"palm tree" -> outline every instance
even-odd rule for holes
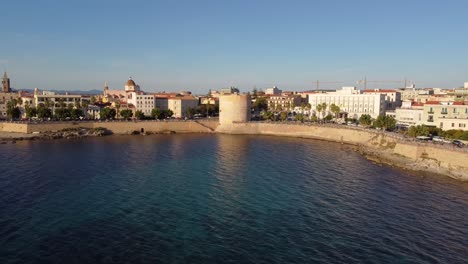
[[[334,104],[331,104],[330,107],[331,112],[334,113],[335,117],[335,121],[336,120],[338,115],[340,111],[340,107]]]
[[[117,118],[118,118],[120,114],[120,110],[121,106],[120,102],[116,102],[115,106],[117,110]]]
[[[321,104],[322,108],[322,117],[324,117],[327,107],[327,105],[325,102]]]
[[[81,108],[81,104],[79,100],[77,99],[76,98],[74,105],[76,109],[77,109]]]
[[[60,108],[64,108],[65,106],[64,100],[65,99],[61,98],[59,100],[59,106]]]

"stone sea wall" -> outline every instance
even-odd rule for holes
[[[353,129],[342,126],[328,126],[272,123],[243,123],[224,125],[220,125],[215,132],[231,134],[247,134],[298,137],[319,139],[338,142],[355,145],[359,147],[359,151],[365,156],[374,161],[388,164],[411,170],[423,171],[446,175],[461,180],[468,181],[468,152],[447,146],[445,147],[434,145],[430,143],[420,143],[404,141],[396,136],[378,131],[359,129]]]
[[[219,125],[219,120],[193,120],[191,121],[148,121],[126,122],[51,122],[34,124],[10,123],[0,123],[1,131],[6,132],[28,133],[52,131],[58,131],[68,128],[75,128],[82,127],[91,129],[101,127],[111,131],[116,134],[129,134],[135,131],[149,133],[217,133],[279,136],[311,138],[355,145],[363,155],[374,161],[393,165],[413,170],[427,171],[445,175],[462,180],[468,180],[468,151],[462,151],[455,148],[436,146],[429,143],[418,144],[414,142],[403,141],[396,136],[378,131],[361,129],[354,129],[344,126],[333,126],[311,125],[284,123],[272,123],[258,122],[225,124]]]
[[[77,128],[81,127],[86,128],[96,128],[101,127],[109,130],[116,134],[128,134],[134,131],[142,132],[163,133],[167,132],[184,133],[213,133],[218,124],[218,120],[201,120],[199,121],[146,121],[124,122],[117,121],[113,122],[46,122],[34,124],[32,123],[9,123],[7,122],[1,123],[1,131],[6,132],[29,133],[41,133],[49,131],[57,131],[70,128]]]

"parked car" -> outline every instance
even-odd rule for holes
[[[432,139],[433,142],[436,143],[442,144],[446,143],[450,143],[449,144],[453,142],[451,141],[439,136],[433,136]]]
[[[459,140],[453,140],[452,143],[453,145],[459,147],[459,148],[463,148],[465,145],[464,143]]]
[[[417,136],[416,139],[418,141],[430,141],[431,139],[431,137],[427,136]]]

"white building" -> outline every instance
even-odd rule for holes
[[[265,89],[265,95],[280,95],[282,94],[282,90],[278,89],[275,85],[274,87]]]
[[[174,115],[173,116],[173,117],[178,118],[182,118],[186,117],[186,113],[189,108],[197,108],[198,104],[198,99],[192,96],[186,96],[180,96],[168,98],[168,109],[172,111]]]
[[[152,109],[156,108],[155,100],[156,101],[155,95],[151,94],[145,94],[141,92],[127,92],[127,104],[131,104],[135,107],[135,111],[141,111],[146,116],[150,116],[152,111]]]
[[[372,118],[376,118],[380,115],[385,115],[385,95],[380,93],[376,94],[359,94],[359,90],[356,90],[355,87],[344,87],[344,89],[333,92],[327,93],[309,94],[308,100],[311,105],[311,110],[316,112],[317,105],[326,103],[327,107],[325,112],[330,113],[330,105],[334,104],[338,106],[342,112],[346,112],[350,118],[354,118],[358,119],[361,115],[366,114],[370,115]],[[317,113],[315,114],[318,116],[321,114]]]
[[[366,94],[384,94],[386,102],[386,107],[385,105],[386,110],[394,110],[398,107],[400,107],[402,103],[401,98],[401,94],[399,91],[390,89],[374,89],[372,90],[364,90],[363,93]]]
[[[468,102],[428,102],[424,105],[423,112],[423,124],[429,126],[435,126],[444,130],[459,129],[466,131],[468,131]]]
[[[397,108],[395,111],[395,118],[397,122],[397,125],[407,127],[421,125],[423,124],[423,104],[419,103],[415,103],[410,101],[404,101],[402,104],[401,108]]]

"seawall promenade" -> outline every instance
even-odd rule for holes
[[[297,137],[318,139],[332,141],[347,144],[355,145],[360,152],[369,159],[380,163],[384,163],[410,170],[423,171],[445,175],[459,180],[468,181],[468,152],[466,148],[460,149],[449,145],[443,146],[430,143],[419,143],[411,139],[403,137],[394,133],[385,133],[381,131],[337,125],[298,124],[255,122],[248,123],[237,123],[219,126],[215,131],[219,133],[236,134],[263,135]]]
[[[89,129],[101,127],[109,130],[116,134],[129,134],[133,132],[158,133],[214,133],[279,136],[310,138],[331,141],[353,145],[366,157],[376,162],[388,164],[412,170],[424,171],[446,175],[461,180],[468,181],[468,149],[459,149],[449,145],[442,146],[429,143],[419,143],[394,133],[385,133],[381,131],[335,125],[304,124],[291,122],[287,123],[250,122],[246,123],[237,123],[226,125],[219,125],[218,119],[206,119],[202,120],[176,121],[124,121],[102,122],[55,122],[31,123],[22,123],[2,122],[0,127],[2,132],[19,133],[16,135],[31,135],[31,133],[41,133],[51,131],[59,131],[63,129],[84,127]]]
[[[17,122],[6,122],[0,123],[0,127],[2,132],[25,133],[29,134],[34,133],[40,133],[80,127],[92,129],[101,127],[109,130],[116,134],[129,134],[135,131],[140,132],[165,133],[167,132],[184,133],[213,133],[218,125],[217,119],[212,120],[206,119],[205,120],[173,121],[165,121],[167,120],[159,121],[154,120],[142,121],[100,121],[56,122],[39,122],[35,123]]]

